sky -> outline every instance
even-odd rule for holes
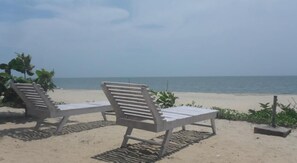
[[[62,0],[0,0],[0,63],[7,63],[19,53],[23,52],[32,56],[31,63],[39,69],[55,70],[55,77],[139,77],[162,76],[246,76],[297,75],[297,0],[291,0]]]

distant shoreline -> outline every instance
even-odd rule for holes
[[[270,95],[272,96],[277,95],[275,96],[288,95],[293,95],[293,96],[297,95],[297,93],[295,94],[289,94],[281,93],[283,94],[279,93],[280,94],[276,93],[223,93],[207,92],[184,92],[180,91],[182,92],[176,91],[171,91],[169,92],[178,93],[190,93],[207,94],[211,94],[226,95],[224,94],[228,95],[245,96],[250,96],[248,95],[255,96],[266,96]],[[69,89],[57,88],[53,90],[55,91],[59,90],[74,91],[102,91],[102,89]]]
[[[288,94],[297,95],[297,76],[259,76],[255,77],[249,76],[250,77],[244,76],[246,77],[136,77],[132,78],[126,77],[122,78],[118,77],[114,78],[58,78],[54,79],[54,82],[58,87],[66,90],[71,89],[82,89],[84,90],[101,89],[100,84],[104,81],[126,82],[129,83],[140,83],[148,85],[151,90],[161,91],[168,90],[172,92],[197,92],[202,93],[244,94]]]
[[[270,96],[277,95],[275,96],[282,95],[297,95],[297,93],[292,94],[286,93],[227,93],[217,92],[219,93],[213,92],[195,92],[187,91],[189,92],[179,91],[172,91],[168,90],[171,92],[176,93],[193,93],[210,94],[222,94],[222,95],[226,94],[231,95],[243,96],[250,95],[255,96],[272,95]],[[59,88],[55,88],[54,91],[58,90],[75,91],[102,91],[102,89],[101,88],[95,89],[69,89]]]

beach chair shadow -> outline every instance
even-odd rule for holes
[[[83,131],[90,130],[107,126],[110,126],[116,124],[112,121],[93,121],[95,122],[80,123],[68,125],[64,127],[62,131],[57,134],[55,133],[56,129],[54,128],[48,128],[40,130],[36,130],[33,128],[20,128],[10,129],[0,130],[0,137],[7,136],[24,141],[29,141],[45,139],[53,136],[64,135],[72,133],[82,132]],[[51,124],[47,126],[45,123],[45,127],[47,127],[51,126]]]
[[[155,145],[154,145],[144,142],[134,144],[130,144],[126,147],[119,148],[109,151],[103,153],[92,157],[94,159],[107,162],[135,163],[144,162],[155,162],[162,159],[162,158],[170,155],[181,150],[182,149],[190,145],[197,143],[214,135],[213,133],[205,132],[192,131],[186,130],[180,130],[182,131],[175,132],[172,134],[171,141],[168,145],[166,152],[161,156],[163,157],[159,157],[159,153],[160,147]],[[163,139],[164,135],[157,137],[157,139]]]
[[[25,117],[24,113],[16,113],[12,112],[6,113],[4,112],[0,112],[0,124],[12,123],[19,124],[24,124],[28,122],[32,122],[37,120],[38,119],[30,116]]]
[[[35,128],[36,130],[40,128],[40,126],[44,124],[45,119],[49,118],[53,118],[62,117],[62,118],[58,125],[57,124],[56,133],[62,132],[63,127],[67,122],[70,116],[91,113],[101,113],[105,121],[106,117],[105,111],[113,111],[108,101],[90,102],[81,103],[73,104],[68,104],[56,105],[46,93],[40,85],[35,83],[15,83],[11,80],[10,85],[13,89],[19,96],[23,100],[26,105],[28,115],[32,116],[37,118],[37,122]]]

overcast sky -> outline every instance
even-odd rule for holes
[[[32,62],[36,67],[55,71],[57,77],[127,77],[150,76],[220,76],[275,75],[297,75],[297,0],[291,0],[62,0],[0,0],[0,61],[5,63],[16,56],[15,52],[23,52],[32,56]]]

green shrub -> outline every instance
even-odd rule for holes
[[[175,106],[175,102],[178,97],[175,96],[174,93],[167,91],[160,91],[158,92],[154,91],[150,91],[154,94],[155,98],[155,102],[159,105],[160,108],[166,108]]]
[[[201,108],[204,106],[202,105],[196,104],[196,102],[194,101],[191,102],[193,103],[183,104],[180,106],[188,106]]]
[[[264,103],[260,103],[261,110],[257,110],[257,111],[250,109],[248,113],[241,113],[235,110],[229,109],[224,109],[217,107],[213,107],[213,109],[218,110],[218,118],[221,119],[233,120],[246,121],[253,123],[262,124],[271,124],[272,120],[272,107],[273,106],[268,103],[262,104]],[[297,112],[296,107],[292,107],[290,103],[289,105],[278,104],[278,105],[281,109],[281,111],[276,114],[276,123],[278,126],[291,127],[296,128],[297,126]]]
[[[272,117],[272,106],[269,106],[269,103],[260,103],[260,107],[263,109],[257,111],[250,109],[249,111],[248,120],[249,122],[258,123],[262,123],[266,124],[271,123]]]
[[[15,81],[13,82],[24,83],[29,83],[33,81],[30,79],[25,79],[21,77],[13,77],[11,78],[13,79],[9,79],[5,82],[3,86],[4,88],[2,93],[3,97],[2,101],[3,105],[13,107],[19,108],[20,107],[26,107],[21,99],[12,88],[11,89],[9,84],[11,80]]]
[[[244,121],[247,120],[247,116],[249,116],[245,113],[241,113],[235,110],[225,108],[215,107],[210,108],[218,111],[218,113],[217,118],[221,119],[234,120],[240,120]],[[201,108],[204,106],[202,105],[196,104],[195,100],[194,102],[193,100],[192,103],[184,104],[181,105],[184,106],[189,106],[194,107]]]
[[[212,109],[218,110],[218,114],[217,118],[222,119],[233,120],[238,121],[236,120],[241,121],[245,121],[247,120],[248,114],[244,113],[241,113],[235,110],[223,108],[216,107],[212,107]]]
[[[277,105],[281,108],[281,112],[278,113],[276,117],[277,124],[281,126],[293,127],[297,127],[297,111],[296,106],[291,106],[291,104],[287,105],[279,104]]]
[[[36,70],[36,73],[37,77],[35,81],[36,83],[41,85],[41,86],[45,91],[52,90],[55,88],[56,88],[56,86],[53,81],[52,79],[54,76],[54,71],[49,72],[44,69],[40,69],[42,70]]]
[[[15,107],[24,107],[24,105],[22,101],[9,85],[10,81],[12,81],[20,83],[29,83],[36,82],[36,83],[41,85],[41,86],[45,91],[49,90],[53,90],[56,87],[52,79],[54,75],[53,71],[49,72],[43,69],[41,70],[36,70],[37,78],[33,79],[27,76],[32,76],[34,75],[33,71],[34,65],[31,65],[31,56],[29,55],[25,55],[24,53],[20,54],[17,53],[17,56],[7,63],[8,64],[4,63],[0,64],[0,69],[4,70],[4,72],[0,72],[0,88],[1,104],[3,105]],[[24,75],[21,77],[13,76],[11,71],[16,71],[21,73]]]
[[[271,103],[260,103],[260,106],[262,109],[256,111],[256,110],[251,109],[246,113],[239,112],[239,111],[226,108],[214,107],[211,108],[217,110],[218,110],[218,114],[217,118],[219,119],[223,119],[237,121],[245,121],[253,123],[262,124],[271,124],[272,120],[272,105],[269,104]],[[279,104],[276,105],[282,110],[276,114],[276,124],[279,126],[289,127],[296,128],[297,126],[297,109],[296,105],[292,106],[291,104],[287,105]],[[190,104],[185,104],[186,106],[201,107],[203,106],[199,105],[196,105],[194,101]]]

